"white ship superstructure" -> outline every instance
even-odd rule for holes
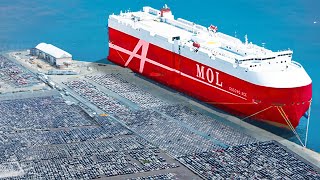
[[[311,80],[300,64],[292,60],[292,50],[287,50],[274,52],[263,47],[248,42],[247,37],[245,43],[236,38],[217,31],[217,27],[212,25],[207,28],[189,21],[179,18],[175,20],[170,10],[168,11],[162,10],[157,10],[150,7],[144,7],[143,11],[135,12],[120,13],[120,15],[111,15],[109,18],[109,27],[121,28],[124,31],[129,34],[135,35],[142,38],[148,42],[155,44],[163,48],[180,54],[183,56],[198,60],[202,63],[211,66],[247,81],[260,85],[275,87],[295,87],[310,84]],[[265,78],[263,74],[259,74],[257,79],[257,72],[264,72],[267,79],[273,76],[278,79],[272,82],[260,81]],[[294,77],[296,80],[288,84],[287,78]],[[254,72],[252,77],[250,73],[242,73],[245,72]]]

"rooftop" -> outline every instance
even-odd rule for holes
[[[43,43],[38,44],[35,48],[44,52],[56,58],[72,58],[72,55],[69,53],[51,44],[47,44],[42,42]]]

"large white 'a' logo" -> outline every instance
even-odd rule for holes
[[[128,54],[130,55],[129,57],[125,64],[126,68],[128,66],[131,61],[132,61],[133,57],[139,58],[140,59],[140,63],[139,72],[142,73],[144,68],[145,61],[147,60],[147,54],[149,46],[149,43],[145,41],[140,39],[138,43],[136,45],[133,51]],[[142,47],[141,55],[139,55],[137,54],[138,50]]]

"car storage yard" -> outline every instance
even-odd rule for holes
[[[299,178],[320,179],[317,157],[307,152],[297,154],[293,145],[254,128],[244,122],[238,123],[227,115],[208,108],[188,97],[137,75],[125,69],[110,64],[104,65],[99,65],[92,63],[79,63],[81,70],[79,75],[50,76],[56,87],[24,92],[6,93],[0,95],[0,178],[19,179],[92,179],[96,178],[111,179],[213,179],[237,178],[244,179],[253,178],[264,179],[291,178]],[[32,77],[32,82],[40,81]],[[86,66],[91,66],[90,71]]]

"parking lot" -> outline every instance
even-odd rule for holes
[[[208,136],[215,139],[215,140],[228,146],[242,145],[252,143],[257,141],[256,139],[246,134],[238,129],[232,127],[216,119],[190,108],[191,107],[180,105],[175,105],[171,106],[162,106],[157,110],[175,119],[179,122],[187,125],[198,131],[203,133]]]
[[[1,126],[10,128],[15,129],[23,129],[27,128],[38,129],[43,129],[58,128],[67,127],[88,126],[92,126],[93,124],[89,117],[79,106],[73,105],[67,105],[62,98],[58,97],[42,97],[38,98],[19,99],[3,101],[0,104],[0,113],[2,117],[0,120]]]
[[[91,80],[116,93],[130,101],[140,106],[140,110],[134,110],[127,106],[122,106],[127,110],[122,110],[115,113],[114,110],[108,111],[110,104],[106,105],[103,101],[116,102],[111,108],[122,103],[104,93],[96,86],[86,80],[76,80],[63,83],[74,89],[74,90],[99,107],[114,115],[119,120],[123,122],[135,131],[166,151],[175,157],[179,157],[188,154],[199,152],[203,152],[219,148],[256,142],[256,139],[211,117],[205,115],[184,105],[173,105],[169,102],[155,97],[141,88],[124,79],[118,74],[103,74],[105,75],[86,76],[87,79]]]
[[[163,90],[157,85],[133,76],[134,74],[111,68],[113,73],[94,74],[83,76],[65,77],[51,76],[52,80],[61,87],[60,91],[53,90],[47,91],[9,93],[0,95],[0,179],[94,179],[98,178],[107,179],[201,179],[320,179],[320,170],[280,144],[274,141],[266,141],[261,138],[256,138],[233,123],[189,103],[190,99],[185,100],[177,93]],[[29,84],[15,84],[16,80],[28,71],[14,69],[13,74],[1,74],[6,84],[19,87]],[[0,71],[11,72],[11,62],[7,59],[0,59]],[[30,77],[31,86],[34,79]],[[9,61],[2,64],[1,61]]]
[[[129,110],[126,106],[122,104],[117,100],[98,89],[93,85],[84,80],[77,80],[75,81],[71,81],[63,83],[66,85],[77,93],[82,97],[86,99],[90,102],[94,104],[101,109],[111,114],[114,114],[128,112]]]
[[[204,137],[183,126],[174,120],[166,117],[154,111],[150,110],[144,110],[142,111],[134,112],[130,114],[118,114],[116,117],[120,120],[124,121],[127,125],[135,131],[161,148],[165,150],[173,156],[178,157],[188,154],[199,152],[203,152],[222,148],[206,137]]]
[[[152,176],[171,178],[166,175],[173,172],[175,177],[194,176],[194,174],[188,170],[177,161],[171,158],[158,148],[142,138],[134,134],[133,132],[107,116],[90,117],[78,106],[74,104],[70,105],[66,104],[61,96],[30,97],[9,100],[7,99],[0,101],[0,110],[3,115],[1,119],[0,134],[0,178],[19,179],[90,179],[102,177],[105,178],[121,177],[130,178],[142,177],[142,173],[147,172]]]
[[[37,78],[37,77],[20,66],[14,63],[2,55],[0,55],[0,81],[1,81],[10,86],[14,88],[20,88],[24,87],[33,86],[41,83]]]
[[[145,90],[130,83],[116,74],[108,74],[106,75],[91,76],[86,78],[116,93],[139,106],[140,110],[134,110],[130,106],[125,105],[127,110],[115,113],[110,112],[116,119],[125,124],[131,129],[161,149],[165,151],[185,164],[203,178],[207,179],[216,178],[224,179],[228,177],[241,178],[277,178],[284,174],[274,172],[281,168],[273,167],[273,162],[269,161],[264,161],[260,163],[254,163],[249,167],[239,169],[238,163],[243,163],[237,157],[244,153],[248,153],[246,157],[250,163],[258,159],[261,154],[265,153],[264,159],[275,157],[271,152],[276,152],[282,150],[287,153],[283,158],[287,158],[291,159],[295,157],[293,153],[285,151],[279,144],[275,145],[268,142],[261,142],[237,128],[225,123],[222,121],[199,111],[186,104],[173,104],[159,98],[153,99],[154,95],[150,93],[143,93]],[[315,169],[298,158],[294,161],[279,165],[284,169],[289,168],[297,163],[302,164],[300,170],[305,170],[305,173],[312,179],[318,177],[317,169]],[[85,89],[89,87],[93,90],[85,92],[81,90],[75,90],[82,93],[82,96],[90,98],[96,96],[102,90],[88,81],[82,80],[88,85],[81,87]],[[221,152],[225,152],[226,159],[220,160],[218,163],[214,162],[210,167],[211,158],[215,159]],[[252,154],[252,151],[261,148],[262,149],[259,155]],[[195,156],[205,157],[209,159],[198,158],[200,161],[193,161]],[[261,172],[260,170],[266,166],[269,166],[269,171]],[[291,175],[300,172],[293,169]],[[216,167],[220,167],[220,171],[215,171]],[[224,165],[219,165],[220,161],[224,162]],[[151,104],[155,104],[155,106],[147,106]],[[239,149],[236,151],[230,151],[233,149]],[[72,80],[69,84],[75,83]],[[282,158],[282,156],[276,157],[274,158]],[[241,152],[241,147],[244,152]],[[299,175],[294,176],[299,178]]]
[[[320,179],[320,173],[310,165],[300,160],[301,159],[277,143],[273,141],[271,142],[262,142],[238,146],[230,147],[224,150],[215,150],[210,152],[198,153],[186,156],[180,158],[180,160],[196,171],[204,177],[210,179],[224,179],[228,178],[235,179],[315,179],[313,180]]]
[[[143,108],[154,108],[165,105],[169,105],[170,103],[163,100],[157,97],[137,86],[123,79],[120,74],[116,74],[112,73],[114,74],[107,74],[91,76],[84,76],[88,79],[116,93]]]

